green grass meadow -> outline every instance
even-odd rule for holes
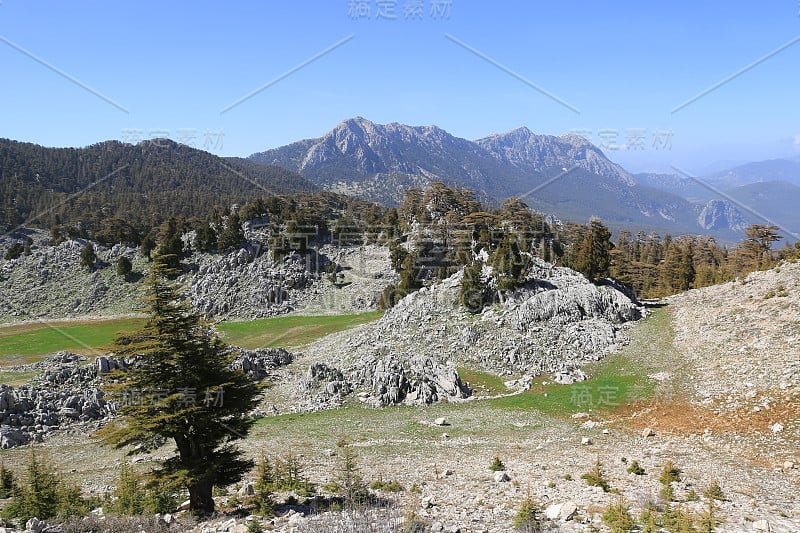
[[[108,352],[118,334],[131,334],[144,324],[144,318],[120,318],[122,319],[37,322],[0,327],[0,367],[30,363],[41,360],[42,356],[64,350],[87,355],[99,355]],[[217,326],[225,342],[251,349],[262,347],[295,347],[304,345],[326,335],[381,318],[383,312],[369,312],[365,313],[327,316],[286,316],[248,321],[222,323]]]
[[[236,321],[220,323],[216,328],[223,333],[223,341],[249,349],[265,347],[296,347],[304,345],[332,333],[348,329],[358,325],[376,320],[382,316],[382,311],[354,314],[307,316],[292,315],[246,321]]]

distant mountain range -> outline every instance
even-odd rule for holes
[[[395,123],[379,125],[361,117],[344,120],[319,138],[308,139],[241,158],[224,158],[167,140],[149,141],[133,145],[108,140],[85,148],[50,148],[0,138],[0,222],[12,227],[37,213],[46,213],[39,225],[65,220],[63,215],[100,218],[118,216],[146,226],[164,218],[164,213],[189,215],[204,214],[214,205],[237,202],[269,193],[290,193],[323,189],[393,205],[399,204],[406,189],[436,182],[474,190],[480,200],[495,205],[511,195],[521,196],[530,207],[565,220],[585,222],[595,215],[612,228],[675,234],[708,232],[725,241],[740,241],[747,225],[767,219],[782,226],[784,235],[800,233],[800,159],[782,159],[750,163],[695,179],[675,174],[630,174],[583,137],[539,135],[524,127],[474,140],[459,138],[436,126],[411,126]]]
[[[295,171],[322,188],[390,204],[397,204],[408,187],[422,187],[433,181],[475,190],[481,199],[499,201],[511,195],[522,196],[531,207],[567,220],[584,221],[595,215],[612,227],[668,233],[711,233],[726,241],[739,241],[744,227],[754,222],[764,222],[754,213],[760,213],[782,225],[800,230],[790,206],[797,203],[780,198],[800,200],[800,160],[774,160],[743,165],[695,180],[675,174],[631,174],[607,158],[601,150],[583,138],[575,135],[556,136],[535,134],[525,127],[472,141],[454,136],[436,126],[411,126],[395,123],[378,125],[360,116],[342,121],[324,135],[251,155],[249,159],[254,162],[279,166]]]
[[[701,231],[696,221],[700,209],[678,196],[639,185],[627,171],[611,161],[596,147],[582,137],[573,135],[562,136],[538,135],[523,127],[507,133],[493,135],[472,141],[456,137],[435,126],[414,127],[395,123],[382,125],[357,117],[342,122],[321,137],[299,141],[286,146],[250,155],[250,160],[294,170],[312,182],[328,190],[354,195],[388,204],[398,204],[407,187],[423,187],[432,181],[475,190],[480,198],[498,201],[513,195],[522,196],[531,207],[569,220],[586,221],[592,216],[598,216],[611,226],[684,233]]]
[[[790,234],[800,235],[800,159],[774,159],[741,165],[700,177],[688,177],[675,174],[637,174],[633,177],[638,183],[681,196],[693,202],[704,204],[698,219],[701,228],[713,232],[737,231],[752,223],[772,223],[781,226],[781,233],[789,243],[797,239]]]

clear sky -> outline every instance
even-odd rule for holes
[[[417,0],[208,2],[154,1],[119,2],[0,0],[0,136],[52,146],[83,146],[107,139],[135,140],[164,135],[220,155],[245,155],[324,133],[341,120],[358,115],[380,123],[435,124],[457,136],[472,139],[525,125],[538,134],[582,133],[631,170],[662,169],[674,164],[698,174],[713,163],[800,155],[800,5],[799,0],[658,2]],[[725,80],[721,85],[681,109],[676,108]]]

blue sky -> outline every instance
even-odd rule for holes
[[[341,120],[358,115],[380,123],[435,124],[457,136],[472,139],[525,125],[537,133],[558,134],[579,131],[633,171],[666,169],[672,164],[698,174],[714,163],[800,155],[800,40],[800,4],[797,0],[693,2],[645,2],[535,1],[503,2],[427,0],[216,2],[52,2],[0,0],[0,136],[55,146],[83,146],[106,139],[133,140],[165,135],[220,155],[244,155],[322,134]],[[675,108],[747,66],[751,68],[679,110]],[[228,106],[259,89],[264,89],[233,107]],[[784,49],[753,65],[784,45]]]

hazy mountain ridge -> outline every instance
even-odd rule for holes
[[[694,179],[674,174],[640,173],[633,176],[637,182],[671,194],[675,194],[701,204],[697,222],[702,229],[713,232],[740,232],[751,223],[774,224],[781,226],[782,234],[790,241],[796,240],[790,234],[800,234],[800,220],[796,207],[800,202],[800,160],[776,159],[745,164]]]
[[[574,135],[556,136],[535,134],[526,127],[472,141],[456,137],[436,126],[411,126],[395,123],[382,125],[357,117],[342,122],[321,137],[299,141],[289,145],[251,155],[251,161],[287,167],[326,189],[396,205],[402,198],[402,191],[410,186],[422,186],[434,181],[475,190],[479,197],[501,200],[511,195],[521,195],[534,208],[566,219],[586,220],[597,215],[613,227],[633,226],[653,230],[679,232],[697,232],[701,230],[695,220],[699,209],[678,196],[667,196],[661,191],[637,185],[632,175],[605,156],[601,150],[582,137]]]

